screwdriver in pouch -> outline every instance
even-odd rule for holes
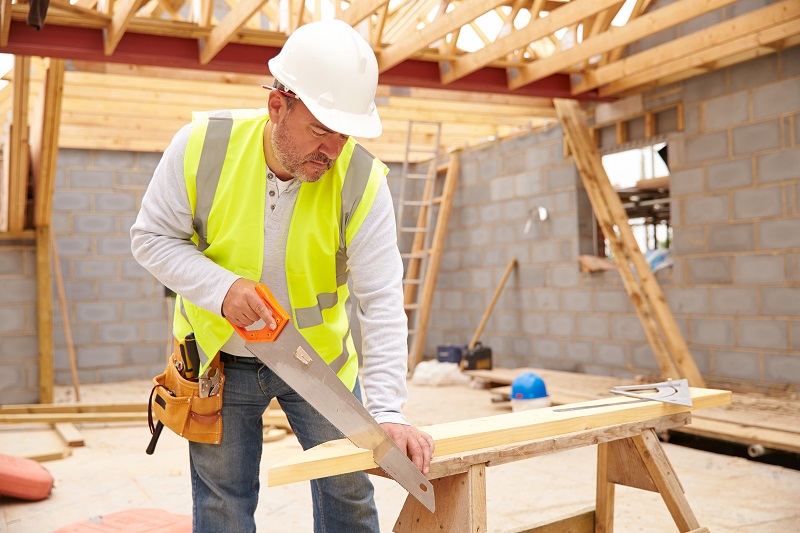
[[[183,375],[185,379],[191,380],[195,380],[198,378],[198,374],[200,363],[199,358],[199,354],[194,333],[190,332],[183,340],[179,341],[180,354],[183,361],[184,369]]]

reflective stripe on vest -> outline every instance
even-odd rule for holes
[[[231,134],[233,123],[233,118],[230,111],[220,111],[207,115],[216,119],[209,121],[197,170],[196,183],[197,197],[193,225],[199,240],[197,244],[199,250],[202,251],[208,248],[207,235],[207,224],[213,201],[215,192],[221,176],[222,163],[224,160]]]

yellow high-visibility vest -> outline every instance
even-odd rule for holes
[[[301,183],[288,231],[285,268],[292,318],[297,329],[351,390],[355,384],[358,362],[345,305],[348,297],[346,251],[372,206],[379,186],[388,171],[387,167],[350,137],[332,168],[318,181]],[[194,223],[193,241],[201,252],[218,264],[238,275],[254,281],[260,280],[263,264],[266,187],[266,165],[263,149],[263,134],[268,118],[267,109],[257,110],[234,110],[194,114],[191,131],[184,158],[184,175]],[[181,340],[192,331],[202,352],[200,373],[204,371],[234,331],[226,319],[178,297],[173,323],[174,336]]]

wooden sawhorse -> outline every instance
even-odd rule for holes
[[[691,413],[680,413],[635,422],[625,423],[506,445],[437,457],[433,459],[428,477],[431,481],[436,495],[436,512],[431,513],[412,497],[408,497],[393,528],[394,533],[430,533],[455,532],[487,533],[486,492],[486,467],[492,466],[585,446],[598,445],[596,509],[526,529],[523,533],[611,533],[614,528],[614,488],[618,484],[660,493],[681,533],[709,533],[708,529],[700,526],[685,497],[683,489],[657,437],[656,433],[691,423]],[[383,475],[379,468],[368,473]]]

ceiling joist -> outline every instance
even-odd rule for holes
[[[254,14],[260,10],[266,0],[242,0],[225,16],[221,23],[214,27],[208,37],[200,41],[200,64],[206,64],[220,52],[231,39],[234,33],[238,31]]]
[[[104,52],[106,56],[112,55],[135,13],[143,4],[143,0],[120,0],[114,4],[114,8],[110,23],[104,32],[105,36],[104,41]]]
[[[355,26],[362,21],[374,13],[379,9],[388,5],[390,0],[353,0],[347,9],[337,14],[336,18],[343,20],[352,26]],[[337,8],[339,3],[335,2]]]

